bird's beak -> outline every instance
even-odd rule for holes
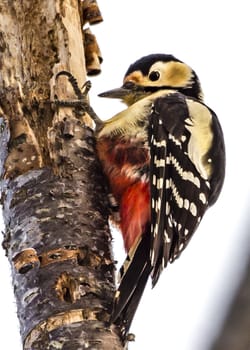
[[[121,99],[128,107],[142,98],[147,94],[143,86],[139,86],[134,83],[130,81],[127,82],[126,81],[122,87],[107,91],[100,94],[97,96],[103,97],[114,98]]]
[[[123,99],[130,94],[131,94],[131,89],[129,89],[124,86],[121,87],[110,90],[109,90],[99,94],[98,96],[100,97],[115,98],[119,99]]]

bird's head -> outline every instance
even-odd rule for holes
[[[152,54],[141,58],[132,64],[131,64],[126,73],[124,78],[122,87],[107,91],[98,95],[102,97],[119,98],[129,106],[142,98],[157,91],[164,89],[173,89],[178,91],[187,96],[193,97],[203,102],[203,96],[199,80],[197,75],[188,65],[171,55],[163,54]]]

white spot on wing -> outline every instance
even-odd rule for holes
[[[166,230],[164,230],[164,242],[166,243],[170,243],[171,241],[171,240]]]
[[[169,202],[166,202],[166,215],[169,215],[170,211],[170,207]]]
[[[190,118],[186,118],[185,121],[186,124],[192,126],[193,124],[192,120]]]
[[[182,242],[179,247],[180,252],[184,247],[184,244]]]
[[[187,211],[189,208],[189,204],[190,206],[189,201],[188,199],[184,199],[184,207]]]
[[[183,206],[184,201],[182,197],[180,197],[179,196],[178,201],[177,203],[180,208],[184,207]]]
[[[198,177],[194,177],[194,183],[199,189],[200,187],[200,179]]]
[[[180,195],[174,183],[172,181],[171,185],[173,196],[178,206],[181,208],[183,207],[183,201],[184,201],[182,197]]]
[[[170,179],[166,179],[166,189],[169,189],[171,187],[171,183]]]
[[[181,144],[182,143],[171,134],[169,134],[169,139],[173,141],[177,146],[180,146]]]
[[[157,208],[159,212],[161,208],[161,198],[158,198],[157,203],[156,201],[157,205],[156,203],[156,210]]]
[[[162,189],[163,187],[163,178],[159,178],[157,181],[157,189]]]
[[[154,163],[156,167],[165,167],[165,162],[166,164],[165,159],[158,159],[160,160],[156,159],[157,157],[154,158]]]
[[[153,175],[152,182],[155,187],[156,184],[156,175]]]
[[[155,207],[155,203],[154,198],[152,198],[151,203],[152,208],[154,209]]]
[[[203,204],[206,204],[206,198],[205,194],[201,192],[199,195],[199,198]]]
[[[197,216],[197,208],[195,204],[196,203],[191,202],[190,205],[190,211],[193,216]]]
[[[168,217],[168,224],[171,229],[173,226],[172,221],[170,217]]]
[[[153,145],[155,145],[157,147],[166,147],[166,140],[165,139],[158,142],[154,139],[153,140]]]

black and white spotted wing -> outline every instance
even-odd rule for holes
[[[210,193],[210,185],[207,179],[203,178],[198,170],[199,166],[194,165],[188,153],[191,134],[187,127],[191,121],[189,108],[186,102],[186,97],[179,93],[171,93],[171,94],[158,98],[154,103],[149,126],[150,162],[151,206],[151,250],[152,278],[153,286],[157,281],[162,269],[166,266],[168,261],[171,262],[179,256],[186,246],[200,221],[208,205],[208,200]]]

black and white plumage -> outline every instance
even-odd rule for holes
[[[213,111],[204,104],[199,80],[195,72],[183,62],[170,55],[158,54],[144,57],[130,66],[125,76],[123,87],[101,94],[101,96],[121,98],[129,107],[106,122],[97,135],[97,149],[111,188],[120,208],[120,225],[128,255],[121,271],[121,280],[114,302],[114,308],[111,321],[120,324],[124,337],[128,331],[148,278],[151,274],[153,286],[155,285],[163,268],[178,257],[185,248],[200,222],[207,208],[217,200],[223,184],[225,171],[225,154],[223,134],[217,117]],[[140,226],[135,224],[136,219]]]
[[[212,126],[214,122],[219,127],[216,115],[202,103],[179,93],[175,93],[157,99],[154,103],[154,108],[150,118],[149,136],[150,144],[150,177],[151,199],[151,232],[152,236],[151,251],[152,279],[153,285],[157,282],[160,272],[167,265],[168,261],[173,262],[185,248],[197,227],[206,210],[218,197],[224,177],[224,165],[220,162],[216,171],[221,174],[219,183],[214,184],[211,180],[211,175],[214,171],[214,162],[218,161],[211,150],[214,141],[219,148],[224,148],[223,139],[214,140]],[[201,137],[203,131],[204,150],[196,143],[200,143],[194,135],[197,131]],[[194,110],[200,110],[196,117]],[[201,126],[202,130],[196,130]]]

